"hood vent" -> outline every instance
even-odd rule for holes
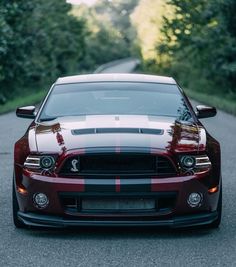
[[[102,134],[121,133],[142,134],[161,135],[164,133],[164,130],[160,129],[139,128],[89,128],[87,129],[82,129],[72,130],[72,134],[74,135],[78,135],[95,134]]]

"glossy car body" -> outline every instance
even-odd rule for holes
[[[187,98],[172,78],[133,74],[98,74],[67,77],[58,79],[49,92],[41,106],[37,115],[22,138],[16,142],[14,156],[13,211],[15,225],[18,227],[29,226],[62,227],[69,226],[107,225],[126,226],[138,225],[181,227],[201,225],[219,226],[221,214],[221,180],[220,145],[205,129],[198,119],[215,115],[215,110],[204,106],[198,106],[198,113],[194,112]],[[40,121],[40,117],[54,87],[60,85],[81,84],[90,83],[95,85],[100,82],[119,83],[123,82],[161,85],[170,84],[175,86],[181,95],[190,115],[191,119],[182,120],[169,116],[156,116],[121,114],[105,114],[68,117],[61,117],[51,120]],[[36,170],[28,166],[38,163],[44,155],[49,156],[55,161],[52,170]],[[17,110],[17,116],[35,118],[33,106]],[[189,156],[193,158],[198,167],[187,169],[183,167],[182,161],[184,156]],[[42,193],[47,196],[46,203],[42,195],[38,196],[39,202],[44,203],[41,208],[37,203],[36,195]],[[199,195],[192,195],[193,201],[200,201],[196,206],[192,205],[189,200],[191,193]]]

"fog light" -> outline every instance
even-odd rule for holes
[[[33,200],[36,207],[42,209],[47,207],[49,203],[49,200],[47,196],[43,193],[36,193],[35,195],[34,193]]]
[[[187,202],[189,206],[194,208],[195,207],[200,207],[202,203],[202,198],[203,200],[202,194],[194,192],[195,193],[191,193],[188,198]]]

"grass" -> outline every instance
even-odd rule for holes
[[[228,96],[212,95],[198,92],[187,89],[184,90],[188,97],[189,97],[206,105],[209,105],[214,106],[219,109],[228,113],[233,114],[231,115],[236,115],[236,100],[232,97]]]
[[[45,90],[41,90],[36,93],[32,94],[23,95],[19,97],[13,99],[9,101],[5,104],[4,105],[0,105],[0,114],[6,113],[15,110],[17,107],[24,106],[38,104],[43,98],[46,94],[47,91]]]

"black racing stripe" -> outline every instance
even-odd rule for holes
[[[151,178],[141,179],[122,179],[121,177],[120,182],[120,191],[123,192],[151,192]]]
[[[122,177],[120,177],[120,192],[127,192],[125,193],[133,192],[152,192],[152,187],[151,183],[152,179],[151,178],[139,179],[129,179]],[[103,193],[112,192],[116,193],[116,181],[115,177],[111,179],[91,179],[85,178],[84,182],[84,186],[85,192],[105,192]]]
[[[111,179],[85,179],[84,188],[85,186],[85,192],[115,192],[116,190],[115,178]]]

